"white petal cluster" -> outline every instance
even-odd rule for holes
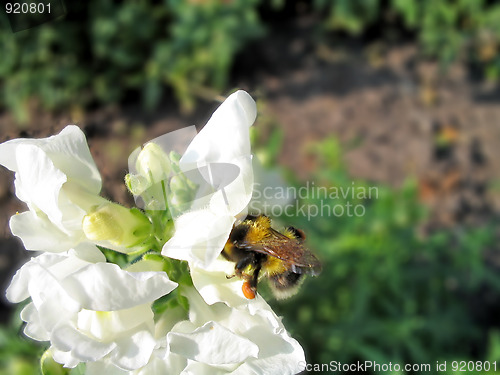
[[[27,323],[24,330],[26,335],[36,340],[50,342],[50,353],[56,361],[67,367],[74,367],[81,362],[89,362],[107,359],[116,368],[134,370],[146,365],[156,344],[154,336],[154,316],[151,306],[154,301],[172,291],[178,285],[168,279],[167,273],[150,271],[138,272],[125,271],[115,264],[107,263],[103,254],[85,234],[83,222],[94,207],[102,207],[124,213],[128,209],[111,203],[98,195],[101,189],[101,178],[89,151],[83,132],[77,126],[68,126],[58,135],[43,139],[16,139],[0,144],[0,163],[15,173],[16,196],[27,204],[29,210],[13,216],[10,221],[11,232],[20,237],[26,249],[44,252],[33,258],[17,272],[7,290],[6,296],[12,302],[18,303],[30,298],[31,302],[22,310],[21,318]]]
[[[26,249],[54,252],[61,252],[73,247],[85,239],[85,235],[82,229],[82,219],[92,207],[107,201],[98,195],[101,189],[101,177],[92,158],[83,132],[76,126],[67,126],[57,135],[42,139],[16,139],[0,144],[0,164],[15,172],[15,180],[16,196],[28,206],[30,210],[13,216],[10,221],[10,227],[13,234],[21,238]]]
[[[57,362],[69,368],[85,363],[85,374],[151,375],[158,374],[293,374],[303,371],[304,353],[297,341],[290,337],[280,320],[259,295],[253,300],[246,299],[241,292],[242,280],[226,277],[234,272],[234,264],[221,259],[220,254],[235,222],[244,217],[252,196],[253,176],[249,129],[256,117],[256,104],[245,91],[237,91],[222,104],[199,134],[194,136],[179,161],[154,145],[146,147],[136,156],[137,175],[130,175],[127,184],[132,193],[144,201],[146,211],[130,210],[107,201],[99,196],[101,180],[81,129],[69,125],[58,135],[44,139],[16,139],[0,145],[0,163],[16,173],[16,195],[28,205],[29,211],[12,216],[10,223],[12,232],[21,238],[26,248],[44,252],[26,263],[15,275],[7,291],[7,298],[16,304],[30,298],[20,317],[26,322],[24,333],[37,341],[50,341],[49,355]],[[126,227],[128,221],[134,221],[137,232],[147,232],[149,225],[162,233],[144,234],[157,241],[152,249],[141,250],[139,261],[123,269],[107,261],[98,245],[103,246],[102,235],[109,239],[104,246],[112,249],[124,242],[133,243],[140,236]],[[162,228],[167,211],[173,217],[174,235]],[[174,302],[161,310],[153,309],[153,303]],[[181,261],[188,261],[190,273],[179,276],[178,271],[187,267]],[[179,191],[191,200],[178,203]]]
[[[154,334],[154,317],[151,307],[151,302],[170,292],[178,285],[170,280],[164,272],[127,272],[114,264],[106,263],[103,255],[94,245],[81,244],[77,250],[73,249],[63,253],[56,254],[44,253],[25,264],[15,275],[7,291],[7,298],[12,302],[21,302],[31,296],[31,302],[22,310],[21,317],[27,324],[24,331],[27,336],[40,341],[50,341],[51,345],[50,349],[56,361],[68,367],[74,367],[81,362],[95,361],[107,358],[117,367],[130,370],[139,368],[147,364],[155,345]]]
[[[190,209],[175,219],[176,234],[164,245],[162,255],[178,259],[190,261],[190,266],[206,268],[219,256],[238,214],[244,216],[246,208],[251,199],[253,183],[252,158],[250,146],[249,129],[256,117],[256,106],[252,98],[245,91],[238,91],[229,97],[214,113],[205,126],[190,144],[178,164],[185,173],[196,169],[213,188],[213,192],[202,196],[192,202]],[[227,178],[228,175],[235,178]]]
[[[131,373],[135,375],[178,374],[184,375],[197,374],[221,375],[225,374],[242,375],[256,375],[260,374],[279,375],[295,374],[303,370],[300,363],[305,363],[304,353],[297,341],[290,337],[280,320],[263,299],[254,300],[243,308],[232,308],[223,303],[207,305],[195,288],[188,288],[183,291],[190,303],[189,318],[173,324],[172,317],[176,312],[161,317],[157,323],[157,345],[148,364],[142,368]],[[109,373],[119,375],[131,374],[111,365],[108,359],[92,363],[87,366],[91,374]]]
[[[186,292],[190,305],[189,321],[183,321],[175,325],[167,336],[170,351],[187,359],[187,365],[183,373],[204,374],[294,374],[301,370],[297,363],[304,360],[304,353],[298,342],[289,336],[280,320],[262,298],[257,299],[252,301],[242,308],[232,308],[223,303],[207,305],[195,289]]]

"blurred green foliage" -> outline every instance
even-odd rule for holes
[[[500,3],[483,0],[391,0],[387,1],[379,0],[314,0],[315,8],[320,11],[328,13],[323,25],[326,29],[346,31],[357,36],[372,27],[386,28],[390,25],[399,22],[399,26],[414,33],[422,48],[422,52],[426,56],[436,58],[446,65],[459,58],[479,68],[487,78],[497,80],[500,76],[500,55],[498,50],[500,42]]]
[[[24,305],[18,307],[17,311],[11,316],[11,320],[9,326],[0,326],[0,375],[32,375],[40,373],[39,366],[39,359],[44,350],[43,346],[27,338],[20,333],[22,330],[22,323],[19,314]]]
[[[278,314],[285,317],[285,325],[306,349],[308,363],[329,363],[334,360],[346,363],[369,360],[381,363],[434,363],[438,360],[461,360],[474,359],[498,361],[500,343],[497,324],[485,323],[489,319],[497,320],[484,304],[485,291],[500,296],[500,275],[486,259],[488,253],[495,249],[494,223],[478,228],[458,228],[452,231],[439,231],[426,236],[418,235],[418,228],[427,215],[417,198],[416,184],[410,181],[399,190],[377,185],[377,193],[372,189],[372,199],[359,199],[353,196],[329,198],[312,190],[319,186],[358,190],[371,187],[365,182],[350,178],[341,161],[342,151],[336,139],[328,139],[312,147],[319,163],[312,177],[316,185],[309,184],[309,198],[300,200],[300,205],[308,206],[364,205],[365,215],[349,215],[308,217],[301,215],[283,218],[284,223],[303,229],[307,235],[307,246],[315,250],[323,263],[323,272],[316,278],[309,278],[296,296],[288,300],[272,302],[273,307]],[[296,182],[296,188],[304,186]]]
[[[274,25],[264,23],[260,18],[260,12],[290,12],[291,7],[283,0],[274,0],[268,3],[257,0],[140,0],[93,0],[86,2],[72,2],[65,17],[18,33],[11,33],[5,18],[0,18],[0,95],[0,106],[12,110],[20,122],[28,121],[28,109],[33,99],[45,109],[52,110],[98,103],[117,103],[129,93],[138,94],[146,108],[153,108],[158,104],[165,87],[172,87],[183,109],[193,109],[195,93],[227,90],[228,77],[234,58],[251,40],[266,37],[265,29]],[[313,9],[321,18],[318,28],[344,31],[357,35],[375,28],[382,30],[391,27],[400,31],[411,31],[420,43],[424,54],[448,63],[460,57],[480,69],[488,78],[498,79],[500,75],[500,57],[498,50],[500,39],[500,4],[483,0],[341,0],[314,0]]]
[[[134,1],[93,0],[86,2],[72,2],[67,15],[64,19],[44,24],[38,27],[12,34],[4,18],[0,39],[0,103],[12,110],[20,121],[27,121],[27,111],[30,99],[35,96],[45,109],[54,110],[65,106],[86,105],[94,102],[105,103],[119,102],[131,90],[139,91],[146,107],[154,107],[158,102],[165,84],[172,87],[184,107],[189,109],[193,104],[193,92],[196,87],[206,85],[220,90],[224,87],[234,55],[248,40],[263,35],[263,26],[259,23],[256,7],[258,0],[225,1],[217,0],[165,0],[160,2],[152,0]]]

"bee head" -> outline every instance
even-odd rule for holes
[[[230,235],[229,240],[232,243],[237,243],[242,242],[245,238],[247,234],[251,227],[247,224],[243,223],[233,228]]]

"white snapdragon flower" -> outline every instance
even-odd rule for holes
[[[186,260],[194,267],[207,268],[220,254],[238,215],[243,215],[252,195],[253,176],[249,132],[249,128],[256,119],[256,106],[252,98],[245,91],[238,91],[226,99],[214,113],[206,125],[192,141],[180,160],[179,165],[183,172],[198,170],[212,190],[210,194],[203,194],[193,201],[189,210],[175,219],[175,235],[163,246],[162,255],[177,259]]]
[[[169,352],[187,358],[188,362],[182,374],[257,374],[275,375],[294,374],[303,370],[301,364],[306,363],[303,350],[298,342],[289,336],[280,320],[265,301],[261,299],[253,301],[244,308],[232,308],[223,303],[208,305],[195,289],[184,291],[190,303],[189,320],[178,322],[167,335]]]
[[[238,91],[226,99],[213,115],[206,125],[188,146],[179,163],[182,170],[187,172],[198,169],[202,175],[210,171],[218,172],[215,183],[213,174],[207,177],[207,181],[212,181],[212,192],[193,202],[191,209],[174,219],[175,231],[173,237],[163,246],[162,255],[188,261],[193,282],[208,304],[223,301],[234,307],[247,302],[241,291],[242,281],[236,278],[229,280],[225,277],[234,271],[234,263],[217,260],[227,240],[236,220],[244,218],[246,214],[246,208],[252,197],[253,179],[252,158],[250,144],[249,128],[256,118],[256,105],[252,98],[244,91]],[[233,169],[223,167],[227,165],[237,166],[237,173],[233,174]],[[223,168],[213,167],[221,164]]]
[[[98,361],[87,365],[87,374],[134,375],[179,374],[183,375],[202,374],[221,375],[225,374],[242,375],[278,375],[295,374],[303,370],[305,360],[304,353],[299,343],[289,336],[280,320],[263,299],[253,301],[244,308],[232,308],[223,303],[208,305],[194,287],[183,287],[182,292],[189,300],[189,319],[180,319],[175,323],[176,313],[171,311],[161,316],[158,320],[156,326],[157,344],[148,364],[141,368],[131,372],[118,369],[107,360]]]
[[[12,171],[16,172],[15,185],[17,197],[28,205],[29,211],[18,214],[11,218],[10,225],[12,233],[22,239],[26,249],[58,252],[67,250],[81,241],[85,237],[81,227],[83,218],[92,205],[103,203],[104,199],[98,196],[101,189],[101,179],[90,153],[83,132],[77,126],[67,126],[60,134],[44,139],[14,139],[0,145],[0,163]],[[74,203],[75,199],[83,203],[84,207]]]
[[[10,223],[12,232],[22,239],[27,249],[48,251],[25,264],[15,275],[7,291],[7,297],[11,302],[32,301],[22,310],[21,317],[26,323],[25,334],[35,340],[51,342],[46,356],[71,369],[83,361],[86,375],[227,374],[292,374],[303,371],[304,353],[298,342],[289,336],[281,321],[259,295],[249,301],[242,293],[242,280],[234,276],[234,263],[224,260],[220,255],[235,223],[245,217],[254,185],[249,129],[256,117],[256,104],[246,92],[237,91],[222,104],[199,134],[191,127],[152,141],[132,155],[128,162],[134,167],[126,178],[126,184],[142,211],[123,207],[99,197],[101,180],[82,133],[77,127],[68,126],[58,135],[41,140],[19,139],[0,144],[0,163],[16,173],[16,195],[28,205],[29,211],[13,216]],[[96,245],[135,254],[117,257]],[[103,253],[111,260],[129,262],[125,269],[107,262]],[[177,288],[168,298],[161,298]],[[165,142],[176,148],[165,147]]]
[[[21,238],[26,249],[54,252],[66,251],[85,241],[95,242],[119,251],[128,252],[127,247],[141,241],[131,237],[131,232],[138,232],[136,228],[146,228],[149,223],[141,215],[109,201],[99,196],[102,184],[100,175],[90,153],[84,134],[77,126],[70,125],[66,127],[57,135],[42,139],[16,139],[0,144],[0,163],[15,173],[15,185],[17,197],[28,205],[29,211],[14,215],[10,221],[10,227],[13,234]],[[116,221],[116,217],[128,222],[128,228],[123,230]],[[96,215],[87,216],[96,209]]]
[[[174,218],[175,232],[173,236],[163,247],[162,255],[188,261],[194,285],[208,304],[223,302],[232,307],[245,306],[248,302],[241,290],[243,281],[238,278],[228,279],[226,276],[234,274],[234,264],[221,259],[221,252],[237,219],[241,221],[246,215],[246,209],[252,197],[254,181],[249,129],[256,117],[256,105],[252,98],[244,91],[238,91],[227,98],[217,110],[203,129],[196,135],[187,148],[179,162],[181,169],[187,172],[198,169],[202,175],[204,170],[215,165],[233,165],[237,167],[236,177],[232,178],[232,172],[229,168],[218,169],[222,176],[226,171],[230,178],[222,179],[226,183],[213,186],[213,191],[192,204],[189,210]]]
[[[50,341],[50,351],[55,361],[67,367],[74,367],[81,362],[91,362],[106,359],[116,367],[127,370],[132,370],[145,366],[148,362],[155,347],[154,328],[154,316],[151,306],[152,302],[175,289],[178,284],[171,281],[164,272],[136,272],[124,271],[114,264],[104,262],[105,258],[94,245],[80,245],[80,249],[57,254],[44,253],[25,264],[16,274],[7,290],[7,298],[12,302],[18,303],[30,297],[32,301],[22,310],[21,317],[27,324],[24,331],[27,336],[39,341]]]

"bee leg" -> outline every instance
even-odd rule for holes
[[[257,264],[252,275],[250,280],[249,281],[251,289],[255,292],[257,291],[257,286],[259,274],[262,267],[261,268],[261,264]]]
[[[254,263],[254,258],[252,254],[250,252],[249,255],[237,261],[235,268],[236,275],[240,276],[242,275],[242,271],[246,268],[251,264]]]
[[[226,275],[226,279],[228,279],[228,280],[233,278],[237,275],[235,274],[231,275]]]
[[[254,299],[256,295],[257,291],[257,287],[258,277],[261,267],[260,265],[257,265],[253,273],[250,277],[251,278],[245,278],[245,281],[243,282],[242,289],[243,295],[248,299]]]

